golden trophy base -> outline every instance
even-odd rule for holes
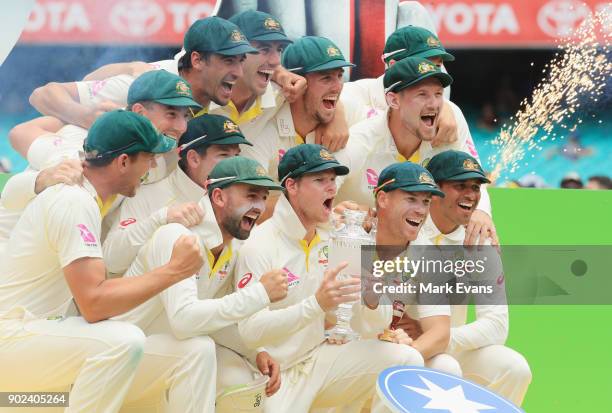
[[[393,342],[393,330],[389,329],[385,329],[384,331],[379,338],[379,340],[390,342]]]

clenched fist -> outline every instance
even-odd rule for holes
[[[191,202],[180,204],[168,208],[166,218],[168,223],[177,223],[189,228],[199,224],[202,220],[204,216],[204,213],[201,207],[197,203]]]
[[[194,235],[183,235],[178,238],[174,244],[171,257],[169,263],[169,265],[175,275],[181,280],[189,277],[197,273],[203,265],[203,259],[197,237]]]
[[[264,286],[269,297],[271,302],[275,302],[279,301],[283,299],[287,296],[288,288],[287,275],[285,271],[278,269],[264,273],[260,280],[260,281]]]

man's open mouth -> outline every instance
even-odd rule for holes
[[[246,230],[249,231],[253,228],[256,222],[259,217],[259,214],[250,214],[250,213],[244,215],[241,220],[241,227]]]
[[[471,211],[474,206],[474,204],[473,203],[463,202],[459,202],[458,205],[461,208],[467,211]]]
[[[406,221],[408,224],[416,228],[421,224],[422,220],[417,220],[409,218],[407,218]]]
[[[334,198],[333,197],[331,198],[326,199],[323,203],[324,209],[325,207],[326,212],[331,212]]]
[[[273,71],[274,70],[268,69],[261,69],[257,71],[257,72],[260,77],[267,82],[269,81],[272,75]]]
[[[336,106],[338,98],[337,94],[336,96],[328,96],[323,98],[323,106],[327,109],[334,109]]]
[[[422,122],[428,127],[433,127],[436,119],[437,114],[424,114],[426,115],[422,115],[421,118]]]
[[[235,83],[235,81],[222,81],[221,85],[225,90],[227,94],[231,93],[231,91]]]

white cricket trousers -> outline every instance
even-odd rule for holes
[[[89,323],[81,317],[70,317],[58,320],[36,319],[28,319],[25,310],[19,315],[20,309],[14,309],[11,314],[16,318],[0,319],[0,390],[5,391],[66,391],[72,385],[69,398],[69,406],[64,412],[109,413],[118,411],[128,391],[143,355],[145,336],[139,328],[127,323],[116,321],[103,321],[96,323]]]
[[[522,403],[532,378],[531,370],[525,358],[519,353],[503,345],[492,345],[477,349],[460,352],[452,354],[460,364],[465,378],[484,386],[512,402],[519,407]]]
[[[201,336],[180,340],[169,334],[154,334],[146,337],[146,341],[144,345],[144,356],[138,367],[134,380],[125,398],[125,402],[120,413],[191,413],[214,412],[216,389],[215,383],[217,371],[217,366],[214,341],[210,337]]]
[[[278,392],[265,400],[265,413],[306,413],[311,409],[339,407],[333,411],[340,412],[359,411],[367,399],[371,398],[375,393],[376,379],[380,372],[389,367],[399,365],[423,366],[424,362],[419,352],[412,347],[373,339],[369,340],[357,340],[341,345],[324,343],[314,350],[310,358],[281,372],[282,383]],[[372,405],[372,412],[376,413],[389,411],[376,396]]]

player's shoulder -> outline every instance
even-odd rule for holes
[[[176,239],[183,235],[195,235],[192,231],[181,224],[175,223],[171,223],[160,226],[155,232],[152,239],[159,240],[159,239],[163,240]]]

